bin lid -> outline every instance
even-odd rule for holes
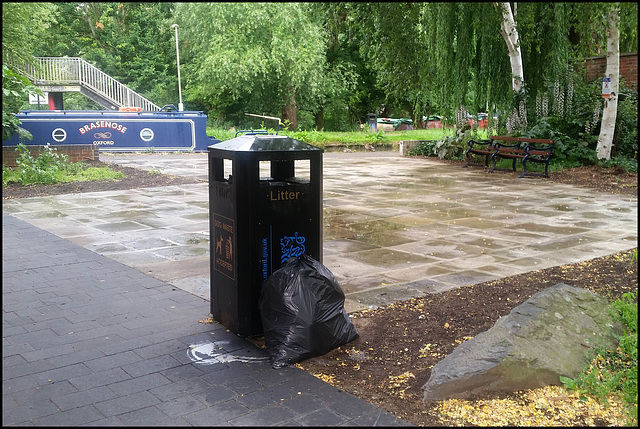
[[[223,141],[214,145],[209,146],[210,149],[229,151],[250,152],[256,151],[267,152],[300,151],[323,151],[323,149],[311,145],[292,138],[288,136],[272,135],[242,135],[229,140]]]

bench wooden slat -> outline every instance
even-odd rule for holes
[[[553,144],[553,140],[547,139],[536,139],[520,137],[498,136],[490,136],[490,139],[494,141],[496,140],[503,141],[514,141],[528,143],[534,143]]]
[[[552,145],[554,144],[553,140],[545,139],[521,139],[520,141],[528,143],[539,143]]]
[[[499,145],[496,149],[496,150],[498,154],[525,154],[526,152],[524,148],[520,149],[521,148],[512,148],[500,146]]]
[[[538,155],[545,156],[549,155],[549,153],[548,151],[536,150],[530,150],[529,153],[531,155]]]
[[[516,159],[523,159],[526,157],[526,153],[522,147],[521,149],[521,142],[515,137],[516,143],[511,145],[505,145],[500,143],[496,143],[495,146],[496,149],[491,158],[493,164],[491,169],[488,171],[490,172],[494,171],[496,166],[496,157],[505,158],[513,160],[512,165],[512,170],[516,172]],[[497,140],[504,140],[504,138],[496,139]]]
[[[499,136],[490,136],[490,140],[494,140],[511,141],[519,141],[519,138],[517,137]]]

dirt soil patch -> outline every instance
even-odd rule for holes
[[[623,294],[638,289],[637,261],[632,261],[632,250],[575,264],[554,267],[460,288],[442,293],[427,295],[373,310],[356,313],[352,319],[360,335],[358,339],[325,355],[303,361],[298,366],[320,378],[417,426],[500,425],[531,425],[531,418],[516,408],[530,409],[538,406],[527,392],[519,392],[495,398],[476,398],[462,406],[473,411],[474,405],[483,407],[497,417],[511,416],[504,420],[473,421],[469,418],[453,418],[444,414],[447,405],[440,401],[422,402],[422,388],[429,378],[432,366],[452,352],[458,344],[492,327],[496,320],[537,292],[560,282],[588,289],[612,300],[619,299]],[[86,182],[67,184],[22,186],[13,184],[3,188],[3,199],[51,195],[195,183],[199,180],[151,173],[142,170],[94,161],[91,165],[108,166],[125,174],[125,179],[114,181]],[[608,193],[637,196],[637,174],[591,166],[550,173],[549,181],[564,183]],[[545,418],[533,421],[534,425],[584,425],[603,426],[620,424],[614,418],[579,401],[570,402],[566,392],[555,392],[545,403],[551,403],[553,398],[563,398],[564,406],[551,406],[544,410]],[[491,174],[514,174],[495,172]]]
[[[162,174],[100,161],[82,161],[92,167],[107,167],[124,174],[124,179],[81,182],[60,183],[48,185],[22,185],[13,183],[3,188],[3,199],[68,194],[132,189],[148,187],[156,187],[188,184],[201,182],[196,179],[171,175]]]
[[[358,339],[324,355],[301,362],[299,366],[318,377],[395,415],[418,426],[454,426],[453,422],[442,420],[442,401],[423,402],[422,386],[428,381],[432,367],[450,353],[462,342],[490,329],[499,317],[507,315],[512,309],[536,293],[558,283],[563,283],[587,289],[614,300],[637,288],[637,264],[631,260],[631,251],[617,254],[580,263],[549,268],[412,299],[374,310],[354,314],[352,320],[360,335]],[[576,401],[582,408],[578,418],[564,424],[589,425],[588,409]],[[559,413],[537,423],[542,426],[562,421],[563,415]],[[503,400],[508,398],[523,403],[522,393],[493,398]],[[520,425],[516,415],[509,425]],[[495,426],[495,421],[488,421],[484,425]],[[615,423],[602,421],[604,425]],[[475,401],[487,399],[478,397]]]

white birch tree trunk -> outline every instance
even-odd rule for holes
[[[609,160],[611,156],[617,113],[617,108],[619,84],[619,3],[616,3],[612,10],[610,11],[608,19],[608,26],[607,53],[606,77],[610,78],[611,96],[607,99],[605,98],[600,132],[596,150],[598,159],[604,159]]]
[[[506,43],[510,60],[512,75],[512,87],[515,93],[519,93],[522,89],[524,78],[522,58],[518,34],[514,17],[509,2],[500,2],[493,5],[499,7],[502,13],[503,19],[501,24],[500,31]]]

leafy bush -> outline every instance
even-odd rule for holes
[[[581,396],[590,395],[596,398],[601,402],[607,403],[609,397],[620,397],[626,404],[626,409],[630,425],[637,425],[637,316],[637,288],[636,291],[624,294],[621,299],[616,301],[611,304],[612,313],[616,319],[621,321],[625,328],[624,334],[616,337],[619,342],[618,346],[615,350],[601,349],[596,350],[595,356],[577,378],[573,379],[562,377],[560,379],[567,389],[580,392]]]
[[[19,135],[21,141],[34,139],[32,134],[27,130],[21,127],[21,121],[13,114],[18,112],[23,99],[29,94],[35,94],[42,95],[42,91],[34,86],[27,78],[13,71],[3,64],[3,69],[2,92],[3,96],[2,123],[2,139],[7,140],[15,134]]]
[[[310,144],[314,144],[319,147],[323,147],[326,141],[326,137],[324,133],[316,130],[308,131],[302,130],[304,131],[289,132],[285,133],[290,137],[297,140]]]
[[[80,162],[72,163],[67,155],[57,153],[56,149],[47,144],[44,148],[39,150],[38,156],[34,157],[26,146],[21,142],[15,150],[20,153],[16,160],[18,165],[16,169],[10,169],[3,165],[3,187],[13,182],[24,185],[39,184],[49,184],[78,181],[90,181],[95,180],[118,179],[124,177],[123,173],[114,171],[107,167],[95,168],[90,168],[84,163]]]
[[[36,184],[51,184],[59,182],[59,176],[66,168],[69,163],[69,159],[67,155],[57,153],[56,149],[47,144],[43,149],[39,151],[39,155],[35,159],[25,144],[21,143],[17,146],[16,151],[20,153],[17,159],[19,183],[23,185]]]
[[[597,81],[584,83],[576,74],[568,73],[546,86],[546,90],[518,101],[518,109],[513,108],[512,113],[500,120],[499,127],[504,124],[509,134],[530,138],[540,138],[553,139],[555,143],[550,168],[554,170],[602,163],[597,158],[596,150],[600,129],[600,122],[604,103],[601,94],[601,82]],[[621,87],[616,120],[616,133],[614,137],[614,148],[612,153],[618,160],[612,164],[621,167],[628,171],[637,171],[634,163],[620,160],[635,160],[637,166],[637,93]]]
[[[616,122],[616,133],[614,137],[614,152],[616,156],[624,158],[635,159],[637,162],[638,148],[638,118],[637,91],[634,91],[622,88],[619,94],[619,98]]]
[[[408,152],[408,155],[413,156],[437,156],[437,153],[435,147],[438,142],[437,140],[427,140],[429,141],[424,141],[419,144],[414,148]]]
[[[618,169],[625,172],[630,172],[637,173],[638,171],[637,160],[620,156],[616,156],[608,160],[600,160],[599,163],[601,166],[605,167]]]
[[[436,156],[442,159],[462,159],[465,149],[466,151],[468,139],[479,138],[479,130],[470,126],[465,124],[457,128],[454,135],[445,135],[439,140],[431,140],[423,142],[407,153],[409,155]]]
[[[465,146],[470,137],[468,132],[464,132],[456,136],[445,136],[442,140],[437,141],[433,149],[436,155],[441,159],[461,159],[465,149]]]

